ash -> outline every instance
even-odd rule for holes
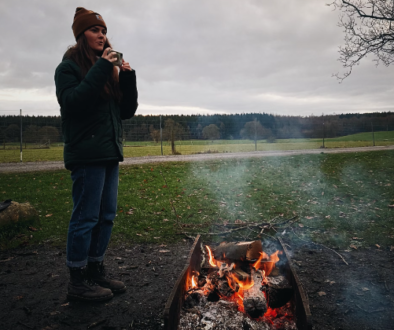
[[[235,302],[224,300],[220,300],[216,302],[209,302],[205,296],[202,296],[194,306],[188,304],[181,310],[180,319],[179,330],[297,330],[295,322],[286,318],[290,309],[290,304],[276,310],[278,314],[276,318],[271,320],[265,317],[256,320],[249,318],[246,314],[239,311]]]

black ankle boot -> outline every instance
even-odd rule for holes
[[[89,262],[87,268],[87,275],[90,280],[96,283],[101,286],[101,287],[110,289],[113,293],[121,293],[126,291],[126,287],[124,283],[120,281],[110,279],[106,276],[105,272],[105,268],[103,262]]]
[[[70,273],[70,281],[68,285],[68,292],[67,297],[69,300],[90,301],[105,301],[111,299],[113,296],[111,290],[102,287],[93,282],[88,280],[86,276],[86,267],[78,268],[69,267]]]

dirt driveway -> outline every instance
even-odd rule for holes
[[[150,163],[173,162],[184,162],[205,161],[223,159],[257,158],[261,157],[284,156],[288,156],[306,154],[317,154],[324,153],[328,154],[335,153],[348,153],[374,151],[389,150],[394,150],[394,144],[393,146],[348,148],[318,149],[289,150],[283,151],[268,151],[246,152],[228,153],[206,154],[185,155],[169,156],[151,156],[130,158],[126,158],[121,164],[121,166],[145,164]],[[62,161],[58,161],[54,162],[38,162],[16,163],[0,163],[0,173],[5,172],[27,172],[38,171],[59,170],[64,169],[64,165]]]

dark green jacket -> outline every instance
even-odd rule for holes
[[[70,59],[64,58],[55,71],[56,95],[61,108],[62,130],[64,141],[64,160],[66,169],[71,169],[74,165],[98,163],[103,164],[116,161],[123,161],[122,130],[122,120],[131,118],[135,113],[138,106],[137,100],[138,96],[135,71],[127,72],[120,71],[119,82],[123,96],[120,104],[113,100],[105,100],[100,95],[113,69],[113,64],[102,58],[95,63],[83,79],[78,65]]]

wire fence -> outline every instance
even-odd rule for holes
[[[345,147],[381,146],[394,144],[394,113],[388,113],[384,116],[350,116],[290,117],[283,117],[264,114],[197,116],[137,116],[123,122],[123,141],[125,157],[135,157],[144,156],[255,151]],[[0,116],[0,162],[55,160],[61,160],[64,146],[60,116],[33,116],[23,115],[21,110]],[[87,134],[95,133],[87,130]]]

